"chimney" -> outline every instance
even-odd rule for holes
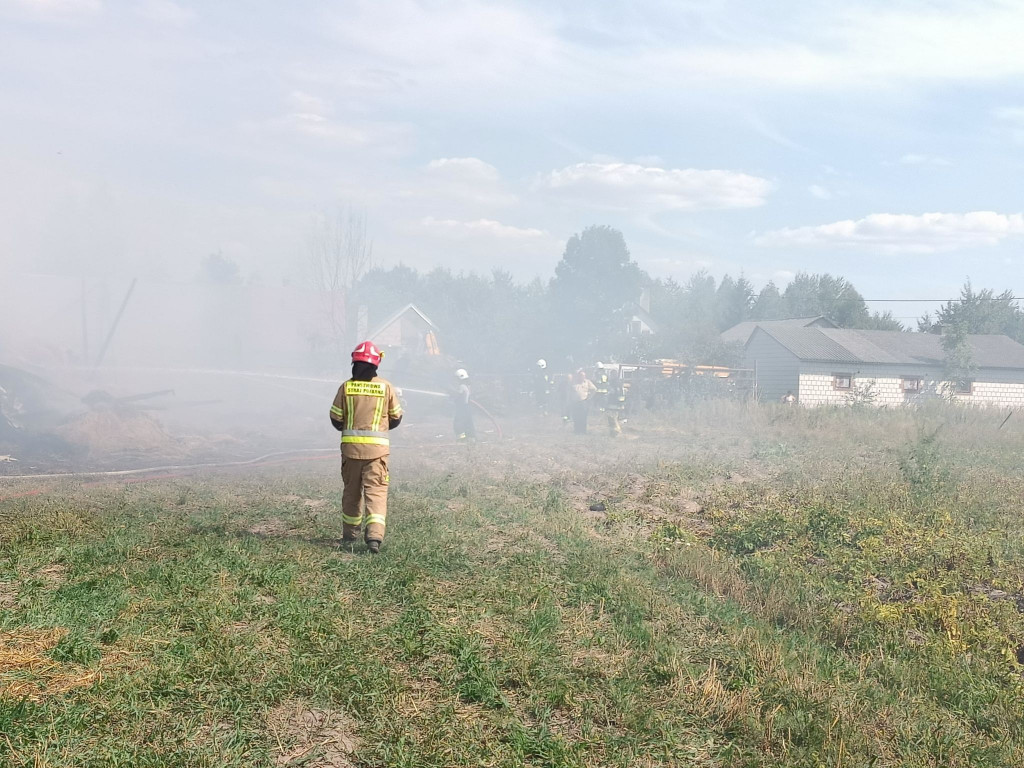
[[[642,290],[641,295],[638,303],[641,309],[650,314],[650,290],[646,287]]]

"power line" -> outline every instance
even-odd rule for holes
[[[881,299],[862,299],[866,302],[885,302],[889,303],[900,302],[960,302],[968,300],[961,297],[956,298],[942,298],[898,299],[891,298]],[[1023,301],[1024,297],[1009,297],[994,296],[983,299],[989,301]],[[973,297],[977,299],[980,297]]]

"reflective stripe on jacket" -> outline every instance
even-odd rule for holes
[[[389,419],[398,419],[403,413],[393,386],[384,379],[376,377],[370,381],[349,380],[340,386],[330,411],[332,420],[341,426],[341,445],[344,456],[356,459],[371,459],[389,455]]]

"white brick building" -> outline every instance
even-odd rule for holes
[[[1024,407],[1024,346],[1002,335],[973,335],[967,337],[976,371],[974,378],[968,385],[956,388],[944,380],[944,355],[940,336],[932,334],[823,328],[759,327],[752,334],[746,346],[745,365],[755,371],[755,390],[763,401],[778,401],[791,392],[803,406],[866,404],[880,406],[902,406],[949,395],[959,402],[981,406]]]

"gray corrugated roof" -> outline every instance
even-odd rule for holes
[[[757,329],[773,338],[802,360],[816,360],[838,362],[860,362],[859,358],[839,343],[823,333],[823,330],[835,330],[828,329],[776,326],[768,327],[762,326]]]
[[[774,320],[744,321],[728,329],[720,334],[720,338],[727,343],[733,343],[737,342],[745,344],[757,327],[807,327],[814,323],[823,324],[834,327],[833,323],[823,316],[815,316]]]
[[[909,343],[900,337],[912,337],[916,334],[905,332],[883,331],[870,332],[845,329],[819,329],[822,333],[841,346],[858,361],[880,363],[912,363],[914,355],[906,350],[895,350],[898,346],[914,347],[913,340]],[[931,343],[926,340],[925,347],[931,349]],[[880,338],[876,334],[883,334]],[[915,346],[921,348],[921,344]]]
[[[945,357],[940,335],[893,331],[818,328],[762,327],[762,331],[769,335],[801,359],[826,362],[914,365],[943,365]],[[1024,369],[1024,346],[1003,335],[971,335],[967,337],[974,364],[980,368],[1005,368]]]

